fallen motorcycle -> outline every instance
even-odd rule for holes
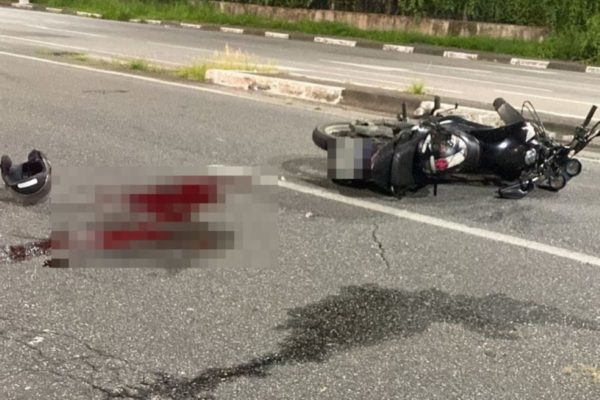
[[[493,181],[499,187],[498,194],[500,198],[517,199],[523,198],[536,187],[553,191],[561,191],[570,180],[582,172],[582,164],[574,157],[594,139],[600,135],[600,121],[588,129],[597,108],[593,106],[581,126],[575,127],[574,138],[570,144],[561,144],[550,137],[533,105],[528,101],[524,103],[520,112],[500,97],[494,100],[493,105],[503,124],[497,127],[480,124],[457,115],[446,115],[451,110],[441,111],[441,99],[435,96],[433,109],[427,114],[415,119],[408,119],[405,104],[397,119],[367,120],[324,124],[316,127],[313,132],[313,142],[328,153],[328,178],[340,184],[370,184],[399,197],[433,184],[435,196],[438,184],[451,182],[477,180]]]

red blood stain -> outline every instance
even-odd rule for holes
[[[132,212],[145,212],[155,214],[157,222],[189,222],[194,205],[214,203],[217,201],[217,184],[187,184],[189,185],[171,186],[164,186],[157,188],[167,193],[159,193],[137,194],[130,195],[129,199]]]

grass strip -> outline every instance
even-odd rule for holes
[[[207,2],[191,6],[187,1],[175,0],[168,2],[159,2],[155,0],[37,0],[36,3],[52,7],[57,7],[103,14],[104,19],[121,20],[139,19],[144,20],[167,20],[191,23],[210,23],[279,30],[283,31],[371,40],[391,44],[423,44],[458,48],[468,50],[505,54],[523,57],[553,59],[571,61],[582,61],[600,65],[600,48],[597,54],[590,55],[581,46],[582,41],[581,32],[566,32],[559,34],[554,34],[542,43],[513,39],[506,39],[481,36],[466,37],[450,36],[434,36],[408,31],[394,31],[362,30],[342,23],[332,22],[317,22],[305,20],[296,22],[265,18],[250,14],[234,15],[220,12]]]

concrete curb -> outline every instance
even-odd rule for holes
[[[343,85],[322,80],[296,76],[292,77],[283,73],[267,75],[254,73],[224,70],[208,70],[206,76],[209,83],[247,91],[256,90],[280,96],[289,97],[318,102],[389,114],[398,114],[405,102],[408,114],[414,114],[417,109],[421,108],[427,110],[432,108],[432,96],[415,95],[398,91],[353,85]],[[491,103],[485,103],[474,101],[447,97],[443,98],[442,109],[447,110],[459,105],[458,110],[449,112],[467,116],[471,119],[483,124],[494,125],[500,124],[499,118]],[[549,136],[561,142],[566,143],[572,140],[575,127],[581,124],[585,116],[580,120],[539,113],[541,118],[548,132]],[[600,148],[600,143],[591,143],[589,147]]]
[[[484,61],[508,64],[525,68],[565,70],[590,74],[600,75],[600,66],[590,66],[579,63],[547,60],[527,59],[501,54],[471,51],[465,51],[460,49],[423,45],[397,45],[358,39],[340,38],[318,35],[312,35],[296,32],[280,32],[261,29],[237,27],[209,24],[200,24],[177,21],[171,21],[131,19],[130,23],[142,23],[170,27],[211,31],[219,31],[225,33],[260,36],[271,39],[286,40],[308,41],[316,44],[376,49],[384,51],[392,51],[410,54],[416,54],[433,55],[442,57],[475,61]],[[24,7],[16,3],[12,3],[1,1],[0,6],[10,6],[23,9],[67,14],[100,19],[104,17],[100,14],[62,9],[52,8],[31,4]]]
[[[254,90],[281,96],[313,101],[335,105],[340,103],[344,88],[337,86],[272,77],[250,73],[227,70],[211,69],[206,72],[206,81],[214,84],[248,91]]]

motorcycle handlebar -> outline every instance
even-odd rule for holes
[[[498,111],[499,110],[501,106],[505,105],[507,102],[502,98],[498,98],[494,100],[493,105],[496,111]]]
[[[594,105],[590,110],[583,124],[583,127],[587,127],[590,123],[594,115],[597,110],[597,106]]]
[[[524,117],[505,100],[502,98],[496,98],[493,103],[494,108],[499,115],[502,120],[505,124],[511,124],[525,121]]]

